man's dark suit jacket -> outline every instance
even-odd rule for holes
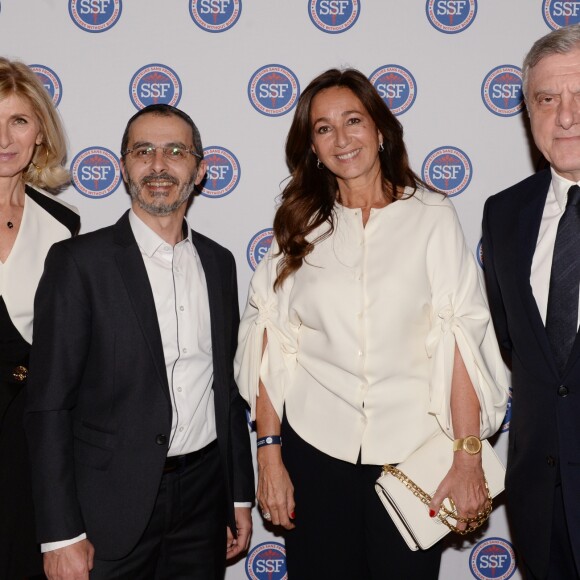
[[[34,347],[32,352],[26,419],[26,427],[31,455],[38,541],[43,543],[73,538],[86,531],[99,559],[121,559],[135,546],[151,515],[167,455],[172,413],[162,343],[153,297],[145,266],[126,213],[117,224],[56,245],[50,250],[35,301]],[[209,296],[214,374],[214,395],[218,444],[227,494],[227,524],[236,532],[233,501],[251,501],[254,497],[253,471],[245,406],[232,376],[239,318],[235,262],[230,252],[195,231],[192,238],[204,269]]]
[[[554,489],[559,468],[561,475],[563,496],[571,540],[576,562],[580,563],[580,340],[578,336],[563,376],[559,375],[530,283],[530,272],[546,198],[551,181],[551,172],[547,169],[488,199],[485,206],[483,222],[483,251],[488,293],[492,315],[500,345],[511,356],[513,393],[506,481],[507,510],[515,542],[531,570],[541,578],[547,572],[549,555]],[[571,259],[580,259],[580,249]]]

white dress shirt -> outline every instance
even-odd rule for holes
[[[208,293],[203,268],[192,241],[189,225],[185,239],[172,247],[152,230],[131,210],[129,214],[129,221],[142,255],[152,289],[161,335],[172,407],[172,423],[168,456],[181,455],[201,449],[216,439],[215,414],[214,408],[212,347]]]
[[[567,202],[567,193],[570,187],[577,184],[562,177],[551,168],[552,181],[548,191],[540,226],[538,238],[532,261],[530,280],[532,291],[542,319],[545,325],[546,318],[551,270],[556,236],[559,222],[566,208]],[[579,293],[579,323],[580,321],[580,291]]]
[[[292,427],[304,440],[330,456],[356,464],[360,451],[362,464],[400,463],[441,428],[453,438],[450,405],[451,380],[456,342],[481,405],[481,437],[487,437],[500,427],[508,399],[508,384],[474,257],[466,245],[453,205],[445,196],[418,190],[414,197],[372,211],[364,228],[360,211],[335,204],[335,229],[332,235],[317,243],[298,271],[291,275],[277,292],[272,291],[279,259],[276,243],[258,266],[251,284],[247,306],[241,322],[235,365],[237,383],[254,416],[260,377],[280,419],[284,411]],[[262,358],[262,338],[265,329],[269,338]],[[309,236],[313,240],[328,228],[326,224]]]

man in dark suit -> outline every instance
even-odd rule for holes
[[[507,509],[515,544],[526,571],[526,578],[569,580],[580,578],[580,339],[578,335],[578,316],[580,265],[580,101],[580,26],[576,25],[554,31],[537,41],[525,58],[523,70],[523,87],[535,143],[551,166],[487,200],[483,220],[483,248],[489,300],[498,338],[512,363],[513,397],[506,482]]]
[[[112,578],[223,579],[226,557],[234,557],[248,547],[251,530],[250,507],[254,496],[253,473],[245,408],[233,378],[233,363],[239,318],[235,263],[231,252],[190,229],[184,218],[189,198],[207,171],[200,136],[192,120],[183,112],[167,105],[153,105],[138,112],[128,123],[122,143],[122,173],[132,200],[131,209],[114,225],[77,238],[73,243],[56,244],[48,255],[35,303],[35,324],[26,420],[31,455],[38,536],[44,553],[45,571],[50,579],[89,578]]]

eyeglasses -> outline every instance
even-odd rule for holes
[[[203,158],[192,149],[177,145],[163,146],[159,146],[145,145],[126,150],[122,155],[124,157],[129,156],[134,160],[139,160],[145,163],[150,163],[154,158],[158,149],[162,151],[163,157],[174,162],[179,162],[187,159],[189,153],[199,159]]]

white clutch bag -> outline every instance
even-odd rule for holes
[[[404,461],[395,467],[385,464],[382,475],[376,480],[375,488],[388,513],[411,550],[428,549],[441,539],[455,527],[447,519],[454,519],[454,505],[447,499],[438,515],[430,518],[428,504],[439,485],[451,467],[453,456],[452,441],[441,431]],[[505,468],[490,444],[485,439],[482,443],[482,464],[488,487],[490,505],[488,511],[471,520],[468,532],[474,530],[486,521],[491,511],[491,499],[499,494],[504,488]]]

